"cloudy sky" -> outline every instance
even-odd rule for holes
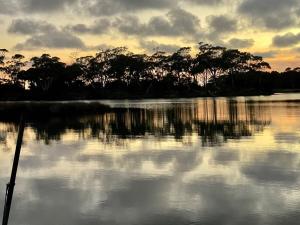
[[[300,65],[300,0],[294,0],[150,0],[30,0],[0,0],[0,48],[8,48],[12,53],[20,52],[29,57],[46,52],[59,56],[65,60],[71,60],[71,56],[95,53],[97,49],[118,46],[125,46],[135,52],[152,52],[156,49],[167,51],[173,51],[177,48],[183,46],[195,47],[200,40],[209,43],[222,45],[232,48],[239,48],[263,56],[272,64],[273,68],[281,70],[287,67],[295,67]]]

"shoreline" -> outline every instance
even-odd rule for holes
[[[5,98],[0,98],[0,103],[11,102],[51,102],[55,103],[72,102],[96,101],[105,100],[132,100],[155,99],[174,99],[183,98],[187,99],[192,98],[211,98],[226,97],[261,96],[268,96],[272,95],[276,93],[299,93],[300,89],[294,90],[296,89],[284,89],[269,91],[259,91],[250,89],[248,90],[243,90],[235,92],[226,93],[210,94],[197,93],[193,92],[194,93],[174,93],[162,95],[135,95],[127,93],[121,93],[104,96],[104,95],[97,96],[81,95],[77,95],[67,94],[63,97],[59,96],[55,98],[49,96],[39,97],[32,97],[24,95],[22,97],[18,96],[8,96]]]
[[[179,96],[163,96],[159,97],[147,96],[139,97],[135,96],[127,97],[122,97],[92,98],[73,98],[51,99],[52,98],[44,99],[21,99],[9,100],[11,99],[6,100],[0,99],[0,113],[1,111],[1,107],[6,106],[10,106],[16,104],[26,106],[28,105],[45,106],[55,105],[60,106],[66,105],[75,106],[75,102],[77,107],[80,106],[88,106],[86,105],[95,106],[99,105],[104,106],[108,106],[98,101],[115,101],[138,100],[151,100],[174,99],[182,99],[205,98],[224,98],[247,97],[263,96],[267,97],[277,94],[289,94],[296,93],[294,94],[300,93],[300,89],[279,89],[272,92],[262,92],[249,94],[249,93],[245,94],[227,95],[214,95],[216,96],[208,95],[201,95]]]

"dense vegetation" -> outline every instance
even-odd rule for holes
[[[68,65],[60,61],[59,57],[53,57],[48,54],[32,58],[26,63],[24,55],[16,54],[9,58],[7,49],[0,49],[0,68],[2,75],[0,81],[0,95],[2,100],[45,99],[86,99],[109,98],[134,98],[157,97],[186,97],[199,96],[242,95],[266,93],[271,93],[275,89],[295,89],[300,88],[300,68],[288,69],[284,73],[274,72],[267,72],[271,69],[269,64],[261,57],[237,50],[200,43],[196,56],[192,56],[190,48],[185,47],[172,54],[158,51],[152,55],[140,54],[135,54],[122,47],[100,51],[94,56],[86,56],[75,59],[73,64]]]

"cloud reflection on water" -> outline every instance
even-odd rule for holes
[[[177,104],[145,109],[116,109],[109,113],[88,117],[79,118],[75,121],[59,121],[42,124],[32,121],[26,130],[27,134],[21,158],[11,219],[11,224],[105,224],[148,224],[296,224],[300,215],[300,193],[299,189],[300,149],[296,142],[285,137],[287,126],[283,133],[272,123],[287,114],[271,113],[274,107],[284,108],[284,105],[237,102],[220,100],[215,102],[199,100],[195,103]],[[12,151],[0,152],[0,185],[4,187],[10,168]],[[300,107],[293,107],[293,120],[298,114]],[[265,145],[258,146],[261,140],[266,140]],[[297,137],[293,131],[289,131],[292,135],[288,137]],[[2,124],[1,129],[5,131],[6,124]],[[0,198],[2,203],[4,194]]]

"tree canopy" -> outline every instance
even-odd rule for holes
[[[78,58],[71,64],[66,64],[57,57],[46,54],[32,58],[26,62],[24,55],[16,54],[7,58],[8,53],[7,49],[0,49],[0,67],[1,73],[6,74],[8,79],[1,78],[0,90],[9,86],[27,93],[32,97],[43,96],[58,98],[66,93],[76,93],[83,98],[88,98],[125,97],[135,96],[140,97],[161,97],[186,96],[220,95],[228,93],[233,93],[240,89],[247,89],[251,88],[265,90],[276,87],[275,83],[285,75],[296,79],[294,73],[300,73],[300,68],[293,69],[289,68],[283,73],[270,72],[271,66],[261,57],[234,49],[229,49],[200,42],[196,53],[191,54],[191,48],[187,47],[180,48],[176,52],[169,54],[165,52],[158,51],[151,55],[143,54],[136,54],[123,47],[101,50],[94,56],[86,56]],[[267,79],[269,83],[265,85]]]

